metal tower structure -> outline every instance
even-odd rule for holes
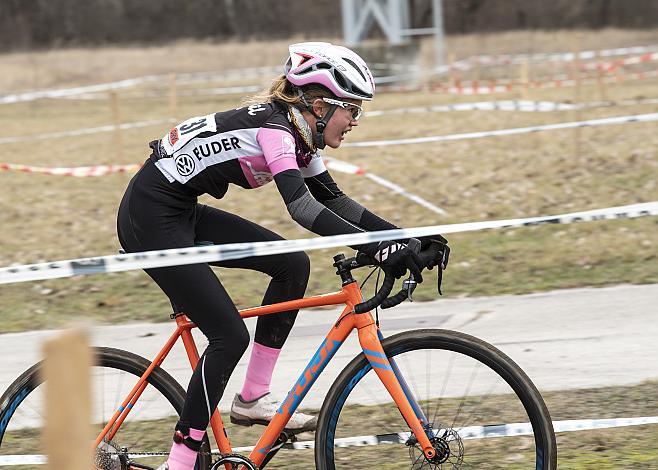
[[[391,45],[406,44],[411,36],[424,35],[435,35],[435,44],[436,66],[441,67],[445,64],[443,41],[443,23],[442,0],[432,0],[433,28],[410,28],[409,0],[342,0],[342,14],[343,34],[346,45],[357,45],[365,38],[375,22],[379,25]]]

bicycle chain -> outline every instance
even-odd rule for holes
[[[168,456],[170,452],[168,451],[138,452],[131,451],[127,452],[102,452],[106,455],[128,455],[128,454],[136,456]],[[204,451],[206,452],[198,452],[198,455],[206,455],[210,456],[214,455],[218,456],[223,454],[219,453],[215,453]]]

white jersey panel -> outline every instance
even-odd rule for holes
[[[318,151],[312,157],[307,167],[300,166],[300,171],[303,177],[308,178],[319,175],[327,170],[322,157]]]
[[[217,128],[214,124],[214,115],[212,115],[212,125],[199,126],[200,119],[186,121],[196,126],[197,132],[190,132],[192,137],[186,138],[184,143],[180,145],[183,139],[179,139],[172,145],[168,135],[163,138],[162,143],[169,157],[158,160],[156,164],[170,182],[177,181],[184,184],[209,166],[243,157],[262,155],[262,150],[256,139],[259,128],[233,130],[204,137],[197,136],[204,132],[213,132],[211,128]],[[183,128],[185,123],[171,131]]]

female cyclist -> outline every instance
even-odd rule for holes
[[[231,183],[247,189],[259,187],[273,180],[293,220],[314,233],[324,236],[391,229],[395,226],[372,213],[342,193],[327,171],[318,150],[326,147],[338,148],[347,133],[357,126],[362,113],[361,102],[372,100],[375,87],[371,72],[360,56],[346,48],[323,42],[308,42],[291,45],[284,75],[274,80],[268,92],[251,105],[189,119],[175,127],[160,140],[151,142],[152,154],[129,184],[118,213],[118,234],[121,245],[129,252],[189,247],[202,240],[218,244],[280,240],[281,236],[255,223],[213,207],[199,204],[196,198],[205,193],[221,199]],[[213,411],[217,406],[231,373],[250,343],[248,331],[226,291],[207,263],[146,270],[174,304],[196,324],[207,338],[209,343],[190,380],[183,410],[175,429],[171,453],[164,467],[170,470],[188,470],[194,467],[197,451]],[[268,424],[278,407],[268,396],[272,372],[282,347],[294,323],[297,310],[281,314],[259,317],[244,386],[232,403],[231,421],[240,425]],[[268,274],[272,278],[263,299],[263,305],[300,298],[304,295],[309,275],[309,259],[303,252],[209,263],[215,266],[253,269]],[[403,243],[383,242],[356,247],[391,268],[399,278],[408,270],[421,282],[421,261]],[[296,412],[288,423],[289,429],[310,430],[315,429],[315,417]]]

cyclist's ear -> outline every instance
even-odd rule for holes
[[[316,98],[313,102],[311,106],[312,112],[317,118],[322,118],[326,113],[327,104],[320,98]]]

